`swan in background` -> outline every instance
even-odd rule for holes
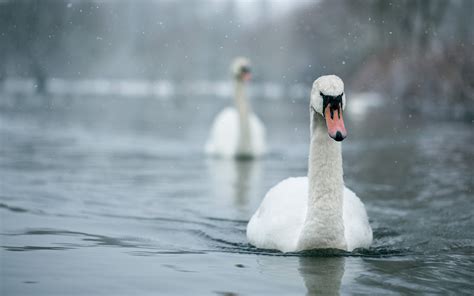
[[[344,186],[341,149],[341,142],[347,135],[343,120],[343,111],[346,106],[343,81],[335,75],[321,76],[313,84],[310,103],[311,135],[309,152],[308,177],[287,178],[269,190],[259,208],[252,217],[247,226],[247,237],[250,243],[258,248],[275,249],[285,252],[292,252],[313,249],[323,249],[330,248],[351,251],[357,248],[368,248],[372,242],[372,232],[364,205],[360,200],[351,190]]]
[[[231,107],[225,108],[215,119],[212,127],[210,136],[205,146],[205,150],[208,154],[221,157],[251,158],[258,157],[264,154],[266,149],[265,144],[265,129],[262,123],[256,115],[252,112],[245,93],[245,84],[250,78],[250,63],[248,59],[240,57],[235,59],[231,66],[231,70],[234,77],[235,91],[235,108]]]

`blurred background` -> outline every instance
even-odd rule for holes
[[[400,0],[396,1],[352,0],[292,1],[264,0],[209,0],[189,1],[167,0],[69,0],[0,0],[0,295],[163,295],[228,295],[445,294],[471,295],[474,288],[474,232],[473,199],[474,135],[472,131],[474,103],[474,0]],[[309,95],[312,82],[322,74],[337,74],[345,81],[347,102],[344,118],[349,137],[343,141],[344,181],[365,203],[375,237],[371,249],[339,254],[321,252],[288,254],[257,249],[246,243],[245,226],[269,188],[288,176],[304,176],[307,172],[309,136]],[[229,67],[235,56],[247,56],[252,62],[252,80],[247,85],[252,108],[266,126],[269,154],[252,162],[207,158],[203,151],[214,118],[222,109],[233,104],[234,89]]]
[[[238,55],[248,56],[254,63],[256,82],[263,84],[263,95],[287,99],[299,97],[307,98],[307,90],[311,82],[321,74],[335,73],[343,77],[350,88],[357,91],[375,91],[383,94],[385,99],[397,100],[412,112],[421,112],[433,115],[464,117],[472,115],[474,81],[473,34],[473,2],[468,0],[438,1],[419,0],[381,1],[279,1],[263,0],[250,3],[246,1],[124,1],[78,1],[4,0],[0,2],[1,47],[0,52],[0,89],[4,92],[70,93],[87,92],[95,94],[126,93],[137,95],[167,95],[171,93],[212,94],[223,87],[215,83],[228,80],[229,60]]]

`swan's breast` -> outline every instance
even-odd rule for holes
[[[295,251],[298,240],[306,214],[307,198],[307,177],[299,177],[297,178],[289,178],[284,180],[269,190],[259,208],[252,217],[247,227],[247,237],[250,243],[258,248],[273,249],[277,249],[284,252]]]

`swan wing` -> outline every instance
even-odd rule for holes
[[[258,209],[250,220],[247,229],[247,238],[251,245],[264,249],[275,249],[285,252],[298,251],[297,245],[299,237],[301,233],[306,215],[307,207],[308,181],[307,177],[300,177],[285,179],[269,190]],[[345,237],[347,245],[347,250],[351,251],[357,248],[369,248],[373,240],[372,232],[364,205],[358,197],[350,189],[346,188],[344,190],[343,216],[345,231]]]
[[[205,153],[213,155],[218,155],[224,157],[232,157],[237,153],[240,127],[239,126],[239,115],[236,109],[231,107],[228,107],[221,111],[214,120],[211,130],[210,136],[205,146]],[[250,122],[252,150],[252,155],[259,156],[265,153],[266,149],[265,139],[266,135],[266,131],[264,125],[256,115],[252,113],[250,116]]]
[[[299,177],[285,179],[269,190],[258,209],[252,217],[247,227],[247,237],[249,242],[256,247],[266,249],[276,249],[285,252],[296,251],[297,243],[304,221],[306,214],[307,204],[308,184],[307,177]]]
[[[206,144],[205,149],[206,153],[213,155],[218,155],[226,157],[230,157],[234,155],[236,151],[238,144],[237,142],[239,137],[239,120],[238,113],[236,109],[231,107],[227,107],[218,114],[213,123],[211,130],[210,136]]]
[[[371,245],[373,238],[372,230],[368,218],[365,207],[357,195],[346,186],[344,190],[343,215],[345,233],[344,233],[348,251],[351,251],[357,248],[367,248]]]

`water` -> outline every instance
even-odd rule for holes
[[[152,98],[77,97],[26,97],[10,98],[3,95],[0,114],[0,220],[0,295],[122,295],[201,294],[228,295],[374,294],[438,293],[471,294],[474,289],[474,232],[472,178],[474,135],[471,122],[435,121],[421,120],[409,114],[403,115],[391,105],[350,114],[351,104],[349,100],[346,120],[349,136],[343,143],[345,181],[364,201],[374,229],[375,240],[371,249],[347,253],[332,251],[318,251],[289,254],[257,249],[247,244],[245,236],[246,223],[269,188],[286,177],[305,175],[307,167],[309,120],[307,102],[259,100],[253,102],[254,108],[267,126],[271,152],[263,160],[239,162],[209,159],[201,153],[213,116],[230,102],[222,99],[173,97],[163,100]]]

